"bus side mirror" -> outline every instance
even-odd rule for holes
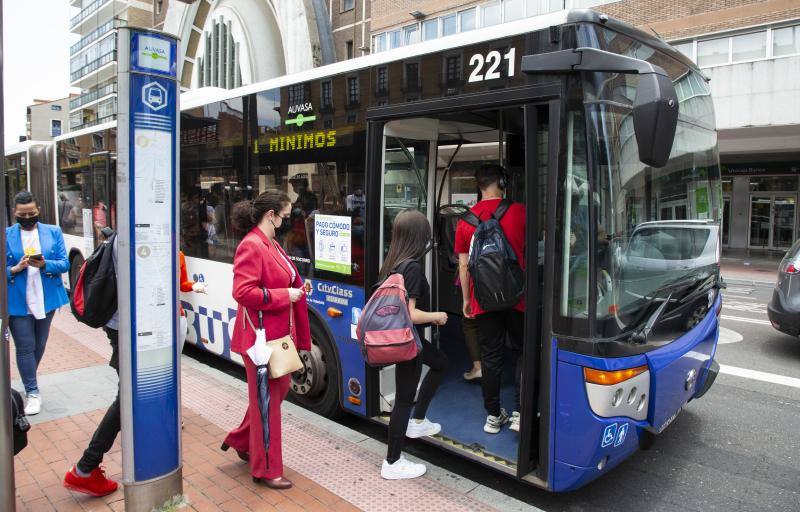
[[[634,128],[641,162],[652,167],[664,167],[669,159],[677,126],[678,106],[677,96],[671,79],[663,69],[646,61],[593,48],[578,48],[547,53],[523,56],[521,67],[522,71],[529,74],[555,74],[577,72],[602,72],[636,74],[640,76],[634,101],[633,114]]]
[[[662,167],[666,165],[670,155],[676,130],[678,117],[678,103],[675,90],[670,78],[664,75],[656,73],[641,74],[634,101],[633,116],[634,129],[638,147],[640,161],[653,167]]]

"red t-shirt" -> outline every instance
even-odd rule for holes
[[[502,218],[500,224],[508,241],[515,253],[522,269],[525,270],[525,248],[526,214],[525,207],[519,203],[513,203]],[[476,228],[462,220],[457,225],[454,250],[456,254],[469,254],[471,240]],[[471,211],[483,221],[488,220],[501,202],[501,198],[482,200],[472,207]],[[470,279],[471,310],[474,315],[485,313],[478,304],[475,298],[472,280]],[[525,306],[524,296],[514,308],[519,311],[524,312]]]

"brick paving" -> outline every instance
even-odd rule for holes
[[[317,511],[328,510],[407,511],[421,508],[448,511],[477,511],[494,509],[460,491],[427,477],[406,481],[385,481],[378,476],[382,456],[352,442],[335,436],[291,413],[284,412],[282,419],[286,475],[296,486],[288,491],[276,491],[252,483],[247,465],[239,461],[233,450],[226,453],[219,451],[219,445],[226,431],[239,424],[246,406],[246,396],[239,382],[225,383],[190,365],[183,364],[182,376],[184,492],[190,504],[185,510],[210,511]],[[80,456],[105,410],[101,409],[35,424],[29,436],[30,445],[16,458],[17,507],[19,511],[124,510],[122,490],[104,498],[94,498],[69,492],[60,483],[64,473]],[[111,351],[103,332],[78,324],[68,311],[56,316],[42,365],[49,372],[59,372],[106,363]],[[121,453],[118,441],[104,461],[107,474],[118,481],[121,477]]]

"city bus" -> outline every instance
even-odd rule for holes
[[[691,400],[701,397],[713,383],[719,367],[714,360],[721,305],[719,268],[720,172],[712,102],[706,78],[691,61],[664,42],[630,26],[591,11],[562,11],[386,51],[230,90],[206,89],[181,95],[179,240],[191,278],[208,283],[209,295],[186,294],[180,297],[189,322],[188,340],[200,350],[242,364],[229,345],[237,307],[232,298],[232,262],[240,237],[229,221],[233,205],[271,187],[287,191],[292,201],[291,228],[281,242],[303,276],[311,316],[312,349],[301,354],[305,368],[292,375],[291,398],[325,417],[347,412],[387,424],[394,399],[394,367],[366,366],[356,341],[356,326],[391,239],[392,220],[408,207],[425,213],[434,228],[434,249],[423,258],[435,309],[449,314],[447,325],[426,333],[449,357],[449,370],[427,414],[443,431],[425,441],[539,487],[558,492],[579,488],[613,469],[640,448],[647,448]],[[480,385],[465,380],[462,373],[471,366],[464,339],[452,233],[463,212],[479,199],[473,172],[486,163],[503,165],[508,175],[507,197],[526,206],[526,282],[520,430],[487,435]],[[115,227],[116,126],[111,123],[64,135],[56,140],[55,175],[61,211],[72,211],[64,231],[72,263],[71,281],[106,226]],[[508,408],[514,393],[513,361],[508,357],[500,396]]]

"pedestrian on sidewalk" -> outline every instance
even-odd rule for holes
[[[274,489],[288,489],[293,484],[283,476],[280,406],[289,389],[291,375],[268,379],[269,395],[268,418],[268,453],[265,447],[258,396],[256,366],[245,352],[255,344],[256,331],[247,324],[245,317],[257,318],[262,311],[268,339],[275,339],[291,334],[298,350],[310,350],[310,334],[306,298],[303,288],[303,281],[294,265],[276,240],[290,229],[291,201],[288,195],[280,190],[271,189],[263,192],[253,201],[241,201],[234,206],[232,217],[235,228],[241,233],[247,233],[236,250],[233,268],[233,298],[239,303],[230,350],[241,355],[245,365],[248,387],[248,408],[240,426],[228,434],[221,447],[225,451],[233,447],[241,459],[249,461],[253,480]],[[290,314],[293,307],[294,322],[290,324]]]
[[[42,401],[37,381],[37,370],[44,353],[52,320],[56,310],[69,302],[60,276],[70,268],[60,227],[39,222],[39,203],[30,191],[22,190],[14,198],[16,223],[6,229],[6,237],[9,328],[15,344],[16,362],[27,396],[27,401],[24,411],[27,416],[40,413]]]
[[[389,424],[387,457],[382,463],[381,476],[385,479],[408,479],[422,476],[426,471],[426,465],[411,462],[401,455],[406,437],[415,438],[435,435],[441,431],[441,424],[430,422],[426,417],[427,410],[446,372],[448,364],[447,356],[436,346],[425,339],[425,327],[431,324],[439,326],[445,325],[448,317],[445,312],[431,312],[430,288],[421,261],[432,241],[431,226],[426,217],[419,210],[409,209],[399,213],[394,220],[391,233],[391,243],[379,275],[383,281],[392,273],[402,273],[407,293],[411,321],[415,324],[422,346],[421,352],[412,360],[395,364],[395,398]],[[430,369],[417,390],[423,364]],[[415,394],[418,399],[414,405]]]
[[[121,428],[119,386],[118,382],[117,396],[105,413],[81,459],[67,472],[63,481],[63,486],[71,490],[98,497],[107,495],[116,491],[118,484],[105,476],[105,472],[100,466],[104,456],[111,448]],[[118,330],[119,331],[118,310],[103,328],[113,349],[109,364],[116,372],[119,378]],[[115,275],[118,271],[117,262],[118,247],[117,237],[113,236],[112,248]]]

